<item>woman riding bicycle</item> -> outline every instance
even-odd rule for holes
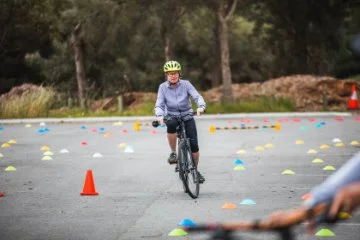
[[[157,95],[157,98],[154,110],[158,121],[162,124],[164,121],[164,117],[168,115],[182,117],[185,122],[185,126],[187,135],[190,139],[190,146],[195,163],[198,167],[199,159],[199,150],[196,125],[193,115],[193,111],[190,99],[191,97],[197,105],[197,114],[199,115],[205,111],[206,104],[203,98],[191,83],[187,80],[180,79],[181,73],[181,65],[176,61],[168,61],[163,65],[163,70],[165,74],[165,81],[159,87]],[[176,143],[177,138],[176,129],[178,125],[178,121],[175,118],[166,122],[167,128],[167,135],[168,141],[171,151],[168,161],[169,164],[177,164]],[[199,172],[199,182],[202,183],[206,180]]]

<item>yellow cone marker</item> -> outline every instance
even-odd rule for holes
[[[238,166],[237,166],[232,170],[239,171],[244,171],[245,169],[246,168],[240,165]]]
[[[304,141],[302,140],[298,140],[294,143],[297,145],[301,145],[304,144]]]
[[[44,161],[49,160],[53,160],[51,156],[45,156],[41,159]]]
[[[310,151],[309,149],[307,153],[310,154],[315,154],[318,152],[314,149],[310,149]]]
[[[324,161],[322,159],[316,158],[311,162],[314,163],[323,163]]]
[[[169,236],[175,236],[173,237],[178,236],[184,236],[188,235],[188,233],[182,229],[180,228],[176,228],[172,230],[168,235]]]
[[[53,156],[54,154],[50,151],[46,151],[42,154],[45,156]]]
[[[120,143],[119,146],[119,148],[124,148],[128,145],[125,143]]]
[[[1,147],[4,148],[9,148],[11,145],[8,143],[4,143],[4,145],[3,143]]]
[[[8,141],[8,144],[16,144],[17,143],[16,140],[12,139]]]
[[[322,229],[315,234],[315,236],[326,237],[332,237],[336,235],[330,230],[326,228],[324,228]]]
[[[31,124],[27,124],[26,123],[25,128],[31,128],[33,126]]]
[[[288,170],[284,170],[282,173],[282,175],[293,175],[296,173],[294,171],[290,170],[286,169]]]
[[[216,129],[214,125],[210,125],[210,126],[209,130],[210,134],[214,134],[215,133],[215,129]]]
[[[269,143],[265,145],[265,148],[273,148],[275,146],[273,144]]]
[[[264,149],[264,147],[260,146],[256,146],[255,149],[257,151],[263,151]]]
[[[334,171],[337,169],[333,166],[330,165],[326,166],[323,168],[323,170],[328,171]]]
[[[246,154],[246,151],[242,149],[239,150],[235,153],[240,154],[243,155],[241,154]]]
[[[0,153],[0,158],[3,158],[4,157],[3,154]]]
[[[138,120],[136,120],[134,124],[134,131],[139,131],[140,129],[140,124]]]
[[[355,146],[356,146],[360,145],[360,143],[357,141],[351,141],[350,145]]]
[[[274,127],[275,130],[280,131],[281,129],[280,123],[276,123]]]
[[[341,212],[338,214],[338,218],[343,219],[349,219],[353,217],[349,214],[350,213],[345,212]]]
[[[340,143],[336,143],[335,146],[338,147],[343,147],[346,145],[342,142],[338,142]]]
[[[325,144],[324,144],[320,146],[320,149],[328,149],[331,147],[329,145]]]
[[[16,168],[13,166],[9,166],[4,170],[7,171],[16,171]]]
[[[45,145],[41,147],[40,150],[43,151],[47,151],[51,149],[47,146]]]

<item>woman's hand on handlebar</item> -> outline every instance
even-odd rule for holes
[[[357,207],[360,205],[360,182],[356,182],[348,185],[344,187],[339,191],[336,194],[330,208],[329,215],[330,219],[335,219],[340,211],[351,212]]]
[[[197,107],[196,114],[198,116],[199,116],[203,113],[205,112],[205,108],[203,107],[199,107],[198,109]]]
[[[159,116],[156,118],[160,125],[163,125],[164,121],[164,117],[163,116]]]

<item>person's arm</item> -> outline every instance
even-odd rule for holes
[[[204,111],[206,107],[206,104],[203,97],[200,95],[193,85],[189,82],[187,82],[187,89],[189,94],[193,99],[199,108],[203,108]]]
[[[154,112],[156,117],[163,117],[165,112],[165,97],[164,92],[162,88],[162,85],[160,85],[158,89],[157,98],[155,105]]]
[[[355,155],[339,169],[335,173],[330,176],[321,184],[314,188],[311,192],[312,198],[311,198],[305,202],[305,207],[310,208],[322,202],[330,202],[338,191],[345,186],[360,180],[360,152]]]
[[[312,198],[304,202],[304,204],[294,209],[277,211],[270,215],[270,221],[272,226],[277,227],[284,227],[296,222],[300,219],[310,221],[308,228],[309,232],[314,231],[314,225],[312,217],[308,215],[308,211],[321,204],[330,204],[330,208],[329,217],[333,219],[337,216],[340,210],[351,211],[360,205],[360,152],[355,155],[336,172],[329,177],[321,184],[311,190]]]
[[[339,212],[342,211],[351,212],[357,208],[360,204],[360,181],[353,183],[346,186],[341,189],[336,194],[330,208],[329,215],[330,219],[335,219]]]

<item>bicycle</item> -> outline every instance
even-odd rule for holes
[[[195,199],[198,197],[200,189],[200,184],[199,180],[197,167],[194,161],[190,147],[190,139],[187,137],[184,120],[182,119],[187,116],[168,116],[164,118],[164,122],[168,121],[172,119],[176,119],[179,123],[177,129],[176,128],[178,140],[178,157],[177,166],[179,177],[183,184],[184,193],[188,193],[191,198]],[[158,121],[153,121],[152,123],[153,127],[157,127],[160,125]]]
[[[293,233],[293,227],[310,218],[314,217],[317,224],[324,223],[334,223],[340,219],[330,220],[327,217],[330,204],[325,203],[321,203],[313,208],[299,215],[294,216],[290,217],[286,220],[287,224],[278,225],[274,225],[270,219],[259,220],[249,221],[231,222],[223,223],[210,223],[198,224],[194,226],[183,227],[184,230],[188,232],[211,232],[210,240],[228,240],[243,239],[234,236],[234,232],[241,231],[243,232],[248,231],[252,231],[273,232],[277,233],[280,240],[296,240],[295,236]]]

